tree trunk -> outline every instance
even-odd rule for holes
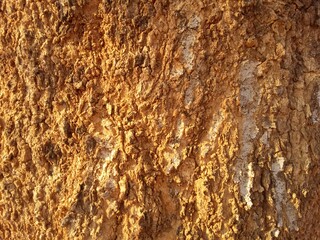
[[[318,0],[296,0],[278,1],[260,0],[172,1],[166,0],[140,1],[118,0],[1,0],[0,5],[0,126],[1,142],[0,183],[0,239],[269,239],[320,239],[320,187],[320,5]]]

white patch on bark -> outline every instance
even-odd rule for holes
[[[164,153],[164,157],[168,160],[168,163],[165,169],[166,174],[169,174],[173,168],[177,169],[179,166],[181,162],[181,159],[179,154],[177,150],[172,148],[171,147],[172,151],[171,153],[167,152]]]
[[[180,139],[179,140],[179,142],[182,137],[184,132],[185,125],[185,122],[183,120],[179,119],[177,124],[176,133],[176,138]]]
[[[187,29],[184,30],[181,41],[181,45],[178,51],[180,55],[179,59],[180,63],[174,65],[174,69],[172,69],[170,73],[172,78],[179,77],[184,74],[184,71],[187,71],[188,74],[190,74],[194,67],[196,57],[194,53],[194,47],[198,33],[197,29],[200,25],[201,19],[200,17],[195,15],[190,18],[187,25]],[[198,77],[191,80],[189,85],[185,93],[184,104],[185,102],[186,108],[190,106],[194,99],[194,91],[198,81]]]
[[[193,79],[191,79],[189,86],[187,89],[185,93],[184,104],[185,102],[185,107],[187,107],[188,108],[193,101],[194,99],[194,94],[195,88],[196,88],[199,81],[198,78],[200,77],[198,76]]]
[[[194,96],[194,87],[192,83],[190,83],[190,85],[186,91],[184,101],[185,105],[188,106],[192,103]]]
[[[180,142],[184,134],[185,125],[185,121],[184,120],[180,118],[177,123],[175,134],[175,139],[176,143],[174,144],[169,144],[168,148],[167,149],[164,153],[164,158],[166,159],[167,163],[165,170],[166,174],[169,174],[170,172],[173,168],[177,169],[179,166],[181,162],[181,153],[179,149],[177,148],[180,146]]]
[[[188,23],[188,27],[192,29],[195,29],[199,27],[201,20],[199,17],[200,16],[195,16],[191,18]]]
[[[104,158],[105,160],[102,166],[101,176],[100,174],[99,179],[101,182],[106,176],[107,178],[107,171],[108,173],[107,169],[109,164],[116,156],[118,152],[118,149],[114,149],[109,152],[104,151]]]
[[[284,201],[286,193],[286,188],[284,180],[279,177],[278,174],[283,171],[283,165],[285,160],[283,157],[279,157],[272,165],[272,173],[273,177],[275,180],[275,191],[274,195],[275,199],[278,222],[277,225],[278,227],[282,227],[283,225],[283,221],[281,217],[282,211],[282,205]]]
[[[184,69],[183,68],[179,68],[177,65],[176,67],[172,69],[170,73],[172,75],[170,76],[174,78],[182,76],[184,72]]]
[[[195,33],[197,32],[193,31],[189,31],[185,36],[182,41],[182,45],[183,49],[182,54],[183,62],[185,67],[188,71],[192,70],[193,66],[194,66],[194,60],[195,56],[193,51],[193,47],[196,39]]]
[[[204,143],[205,144],[201,145],[200,151],[200,155],[203,159],[212,147],[212,144],[215,140],[219,131],[219,127],[220,128],[223,121],[223,117],[222,117],[219,112],[212,120],[210,124],[211,127],[210,128],[207,134],[204,139]]]
[[[208,131],[210,141],[211,141],[215,140],[218,133],[218,131],[222,123],[223,119],[223,117],[219,114],[217,118],[214,121],[213,119],[211,127],[209,131],[209,133]]]
[[[239,183],[241,197],[243,198],[246,204],[246,208],[249,209],[251,208],[253,204],[250,196],[251,194],[250,192],[252,188],[254,175],[253,164],[252,162],[249,162],[250,156],[254,149],[253,141],[257,135],[258,131],[255,121],[255,114],[259,99],[258,92],[256,85],[256,80],[255,75],[258,63],[254,61],[246,61],[242,63],[239,74],[240,86],[239,98],[240,102],[240,107],[242,115],[242,119],[239,126],[240,148],[239,158],[236,164],[235,169],[235,182]]]
[[[297,223],[297,214],[295,208],[292,203],[287,197],[287,194],[286,185],[285,181],[281,175],[281,171],[282,173],[284,169],[284,166],[285,158],[281,157],[278,157],[272,165],[272,169],[271,167],[273,177],[275,181],[274,191],[274,195],[275,203],[277,214],[277,227],[281,228],[284,224],[283,225],[283,220],[284,214],[286,217],[288,226],[290,230],[298,230]]]
[[[318,90],[316,94],[317,108],[312,111],[312,115],[311,118],[313,123],[318,123],[320,120],[320,115],[319,117],[320,109],[320,84],[318,87]]]
[[[265,131],[263,135],[262,135],[260,139],[263,144],[267,146],[269,146],[269,135],[268,131]]]
[[[188,28],[182,39],[182,49],[183,47],[182,54],[182,59],[184,66],[185,67],[187,71],[191,71],[194,65],[195,56],[193,48],[196,40],[196,36],[197,32],[196,29],[199,27],[201,20],[199,16],[194,16],[190,18],[190,19],[187,26]]]

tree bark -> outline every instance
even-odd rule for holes
[[[280,1],[258,0],[173,1],[165,0],[142,1],[108,0],[1,0],[0,5],[0,132],[1,136],[0,189],[0,239],[288,239],[320,239],[320,198],[320,69],[320,2],[315,0],[294,0]]]

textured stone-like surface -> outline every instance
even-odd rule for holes
[[[64,0],[2,0],[0,4],[0,130],[1,137],[0,188],[0,238],[5,239],[260,239],[310,239],[319,236],[320,122],[320,49],[319,45],[320,2],[310,0],[262,1],[176,1],[156,0],[152,1]]]

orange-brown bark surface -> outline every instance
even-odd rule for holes
[[[0,8],[0,239],[243,239],[320,239],[320,194],[320,69],[320,2],[309,0],[272,1],[266,0],[237,1],[233,0],[200,1],[160,0],[145,1],[115,0],[1,0]]]

